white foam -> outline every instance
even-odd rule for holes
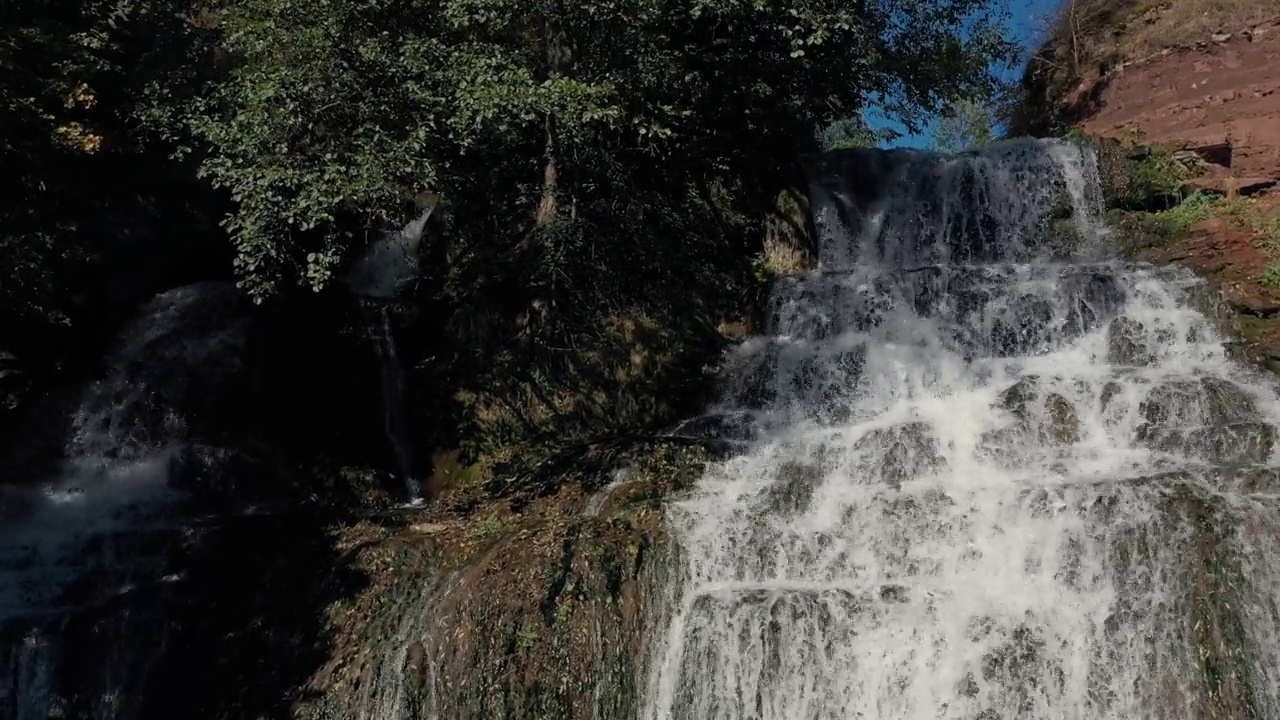
[[[1210,321],[1187,306],[1188,274],[1115,264],[1083,266],[1026,257],[1032,242],[989,226],[978,232],[984,264],[955,266],[956,228],[972,228],[974,187],[935,182],[955,193],[935,201],[942,212],[908,217],[921,198],[913,188],[883,190],[865,227],[826,230],[824,257],[855,260],[844,273],[821,272],[780,284],[773,298],[773,338],[752,339],[738,351],[723,410],[754,410],[759,438],[750,451],[711,466],[693,492],[669,504],[668,520],[680,546],[682,596],[656,652],[644,716],[647,720],[1033,718],[1190,718],[1205,696],[1190,612],[1196,528],[1169,503],[1182,490],[1209,498],[1226,496],[1243,524],[1234,539],[1254,581],[1245,590],[1255,692],[1260,707],[1275,707],[1280,685],[1277,598],[1280,513],[1275,506],[1208,481],[1205,442],[1151,443],[1140,441],[1152,389],[1209,378],[1233,382],[1256,400],[1260,422],[1280,422],[1275,388],[1228,360]],[[976,168],[997,218],[1028,233],[1029,216],[1048,207],[1041,188],[1066,182],[1082,232],[1100,233],[1083,156],[1053,144],[1039,144],[1043,158],[1024,142],[1014,154],[1002,151],[929,172],[955,178]],[[1108,359],[1110,323],[1119,316],[1138,322],[1155,361],[1133,368]],[[998,399],[1019,380],[1035,377],[1037,384],[1021,420]],[[918,464],[900,484],[882,482],[882,471],[935,453],[940,461]],[[1067,440],[1055,439],[1054,394],[1071,409]],[[1209,400],[1199,400],[1173,430],[1193,434]],[[935,262],[938,287],[929,291],[913,264]],[[905,246],[885,249],[873,237],[889,228]],[[918,422],[923,445],[893,429]],[[1169,470],[1185,473],[1168,481],[1137,479]]]

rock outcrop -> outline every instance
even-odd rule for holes
[[[1099,139],[1100,170],[1112,225],[1122,252],[1142,261],[1186,266],[1205,279],[1220,301],[1214,311],[1228,332],[1240,339],[1232,348],[1271,370],[1280,371],[1280,152],[1280,6],[1264,0],[1239,0],[1229,3],[1176,0],[1154,5],[1133,0],[1071,0],[1062,6],[1057,24],[1028,67],[1012,130],[1040,135],[1072,132]],[[1115,357],[1142,366],[1143,352],[1128,342],[1126,328],[1114,327],[1111,340]]]
[[[1208,162],[1228,171],[1238,187],[1250,187],[1280,180],[1280,22],[1213,35],[1199,48],[1166,51],[1120,68],[1101,81],[1092,112],[1083,119],[1082,128],[1090,134],[1121,139],[1137,134],[1148,143],[1184,143],[1195,148],[1204,148]],[[1228,189],[1224,178],[1221,188]]]

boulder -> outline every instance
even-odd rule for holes
[[[925,422],[912,422],[901,425],[870,431],[855,443],[854,449],[865,453],[864,469],[881,482],[894,488],[900,487],[902,483],[945,466],[946,461],[940,452],[931,427]]]
[[[1146,342],[1146,328],[1138,321],[1125,317],[1119,317],[1112,321],[1107,330],[1107,362],[1113,365],[1132,366],[1149,366],[1155,359],[1154,353]]]
[[[1074,406],[1064,397],[1053,392],[1045,398],[1045,407],[1047,419],[1043,434],[1046,440],[1053,444],[1060,445],[1069,445],[1080,441],[1082,436],[1080,419]]]
[[[1268,460],[1275,444],[1277,430],[1269,424],[1258,422],[1245,422],[1210,427],[1188,433],[1185,444],[1195,451],[1203,458],[1212,462],[1232,465],[1239,464],[1261,464]]]

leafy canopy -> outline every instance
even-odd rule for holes
[[[1012,55],[985,0],[781,0],[434,0],[241,0],[221,18],[222,43],[234,69],[199,102],[190,125],[210,149],[203,172],[233,195],[238,207],[227,223],[238,252],[237,268],[247,288],[260,298],[299,278],[320,288],[370,229],[412,216],[414,194],[436,191],[452,202],[455,217],[488,228],[479,241],[495,251],[513,246],[548,209],[567,209],[666,173],[677,197],[687,182],[754,183],[813,147],[817,131],[838,119],[854,117],[872,96],[894,98],[890,108],[913,130],[947,98],[988,89],[990,61]]]
[[[7,276],[0,284],[0,351],[16,351],[19,356],[50,351],[50,334],[62,336],[89,304],[76,299],[86,291],[85,276],[109,239],[100,229],[126,216],[133,232],[142,231],[155,211],[146,205],[166,180],[157,176],[155,159],[166,160],[163,149],[149,158],[139,121],[146,98],[153,93],[171,105],[183,96],[179,91],[200,65],[192,61],[196,30],[186,19],[189,3],[172,0],[10,0],[0,5],[0,182],[5,200],[0,207],[0,258]]]
[[[970,99],[961,99],[951,104],[940,119],[934,132],[934,146],[939,152],[952,153],[988,145],[996,139],[992,114],[986,104]]]

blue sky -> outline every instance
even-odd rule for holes
[[[1009,21],[1014,39],[1029,51],[1039,44],[1043,30],[1051,16],[1061,4],[1061,0],[1010,0],[1006,5],[1010,14]],[[892,143],[894,147],[928,147],[931,143],[931,129],[927,128],[922,134],[905,136]],[[887,127],[900,131],[906,130],[900,124],[887,122],[876,117],[874,112],[868,115],[868,122],[875,128]],[[1019,67],[1013,73],[1014,77],[1021,74],[1023,68]]]

